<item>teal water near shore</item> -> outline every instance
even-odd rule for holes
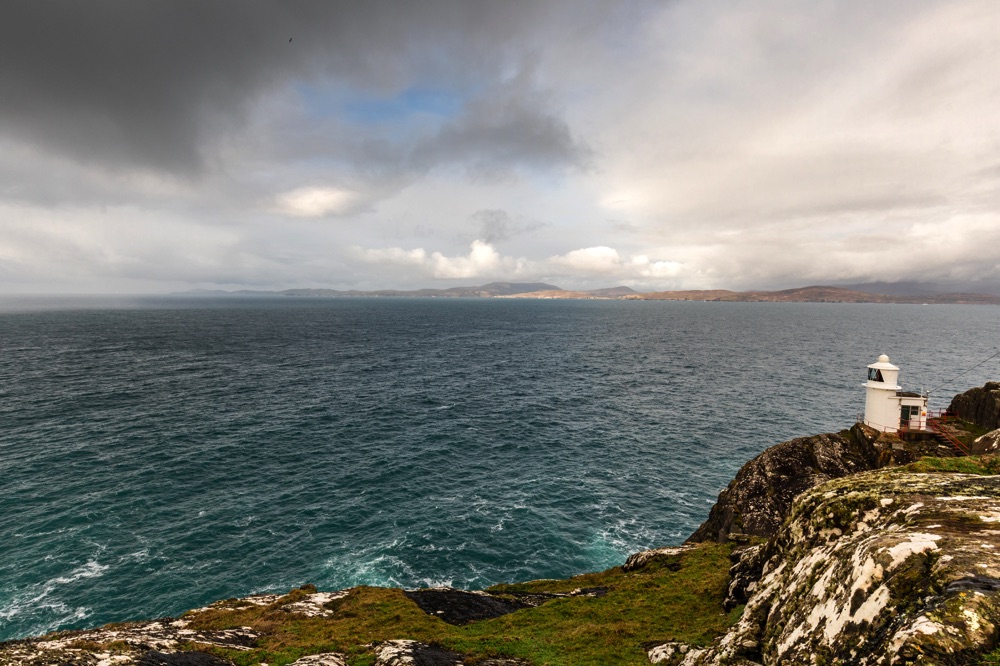
[[[613,566],[638,549],[679,543],[703,521],[717,494],[745,461],[776,441],[849,427],[863,407],[864,367],[884,351],[901,367],[906,389],[936,388],[931,407],[945,407],[952,394],[1000,376],[996,359],[947,384],[948,380],[989,356],[1000,338],[1000,307],[978,306],[579,301],[154,297],[111,299],[7,299],[0,301],[0,640],[119,620],[167,616],[221,598],[286,589],[309,582],[328,590],[356,585],[480,587],[499,582],[561,576]]]

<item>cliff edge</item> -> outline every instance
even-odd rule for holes
[[[953,447],[932,438],[904,440],[893,434],[883,433],[858,422],[850,430],[798,438],[772,446],[744,465],[730,484],[721,492],[706,521],[687,539],[688,543],[731,540],[745,541],[747,537],[769,537],[775,534],[787,517],[794,499],[806,490],[831,480],[886,467],[908,463],[925,456],[955,456]]]

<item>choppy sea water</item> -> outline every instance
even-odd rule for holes
[[[497,582],[564,576],[619,565],[631,551],[679,543],[704,520],[716,496],[745,461],[776,441],[849,427],[863,407],[864,367],[884,351],[900,366],[903,387],[933,389],[931,407],[944,407],[954,393],[1000,377],[1000,358],[953,379],[993,353],[1000,336],[1000,307],[966,306],[579,301],[157,297],[122,299],[9,299],[0,301],[0,640],[120,620],[168,616],[217,599],[314,583],[324,590],[358,585],[483,587]]]

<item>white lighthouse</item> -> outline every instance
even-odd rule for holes
[[[925,430],[927,426],[927,397],[918,393],[904,392],[898,384],[899,368],[891,363],[887,355],[882,354],[875,363],[868,365],[868,375],[866,385],[866,396],[864,424],[885,432],[896,432],[901,429],[910,430]]]

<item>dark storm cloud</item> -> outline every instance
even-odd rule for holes
[[[511,238],[536,231],[545,226],[542,222],[526,220],[512,217],[508,212],[502,209],[484,209],[476,212],[471,216],[472,221],[478,226],[478,239],[490,244],[505,241]]]
[[[418,77],[454,84],[479,80],[488,85],[509,62],[507,56],[541,38],[532,26],[547,23],[540,14],[557,13],[555,4],[446,2],[255,2],[157,1],[149,2],[53,0],[8,3],[0,27],[0,136],[94,165],[117,167],[139,166],[184,173],[205,165],[207,142],[241,126],[250,105],[266,93],[297,80],[333,80],[362,90],[390,90]],[[468,149],[482,147],[482,142],[515,142],[499,151],[517,152],[528,148],[507,132],[532,122],[536,133],[550,131],[557,145],[567,135],[559,121],[543,114],[521,114],[509,124],[495,123],[478,134],[469,124],[453,129],[450,138]]]
[[[305,105],[263,113],[259,119],[260,155],[266,161],[288,164],[299,163],[312,167],[321,162],[333,171],[348,172],[358,179],[394,187],[403,186],[439,167],[457,167],[472,178],[501,179],[516,171],[535,170],[588,169],[595,155],[584,139],[572,131],[544,86],[535,80],[532,58],[516,52],[501,72],[493,65],[475,68],[479,76],[473,81],[460,81],[466,75],[454,76],[449,93],[453,102],[445,113],[427,114],[411,108],[394,116],[391,122],[367,121],[337,108],[338,101],[327,102],[323,117],[315,117],[316,111]],[[395,92],[365,101],[378,112],[380,106],[392,109],[402,95]]]
[[[506,211],[497,209],[478,210],[471,218],[480,226],[479,234],[479,238],[484,241],[491,244],[505,240],[509,237],[511,224],[511,220],[509,215]]]
[[[435,136],[413,151],[414,162],[419,165],[431,165],[455,161],[467,164],[473,174],[488,177],[499,175],[513,167],[536,167],[547,168],[564,164],[586,166],[591,156],[591,151],[584,143],[574,136],[564,121],[546,109],[537,107],[523,98],[497,100],[478,100],[457,122],[447,125]]]

